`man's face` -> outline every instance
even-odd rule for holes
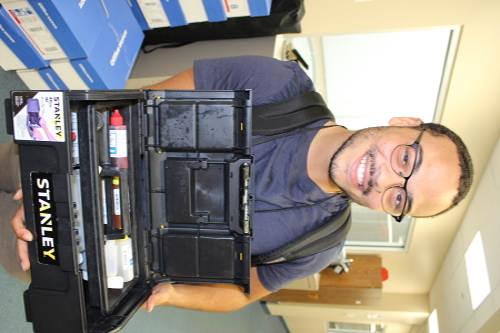
[[[400,144],[412,145],[420,132],[412,128],[390,126],[364,129],[356,132],[339,149],[332,159],[330,175],[333,180],[354,202],[374,210],[382,210],[382,195],[386,188],[397,185],[403,186],[405,179],[394,172],[390,164],[392,151]],[[416,168],[407,185],[408,197],[412,200],[411,210],[406,213],[413,216],[432,216],[448,208],[452,204],[452,199],[456,196],[461,172],[456,147],[450,139],[444,136],[434,136],[425,131],[420,142],[421,165]]]

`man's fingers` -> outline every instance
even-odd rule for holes
[[[153,287],[152,292],[147,301],[142,304],[140,308],[145,308],[149,312],[151,312],[155,306],[161,305],[165,305],[167,301],[168,301],[173,290],[173,286],[169,283],[161,283]]]
[[[14,232],[19,239],[26,241],[32,241],[33,237],[30,231],[26,229],[25,223],[25,219],[23,205],[21,204],[18,210],[14,215],[11,221],[11,225]]]
[[[25,241],[19,240],[18,241],[18,253],[21,264],[23,271],[27,271],[30,267],[30,262],[28,252],[28,245]]]
[[[152,311],[155,305],[155,295],[153,294],[140,306],[141,310],[143,308],[150,312]]]
[[[19,190],[17,190],[13,197],[14,200],[21,200],[23,197],[22,189],[19,184],[18,189]]]
[[[27,241],[32,241],[33,237],[32,233],[26,229],[25,224],[25,219],[23,205],[21,204],[18,210],[14,215],[11,221],[11,225],[13,230],[15,234],[18,239],[17,243],[18,253],[19,258],[21,262],[21,266],[24,271],[28,270],[30,268],[30,264],[28,250],[28,246]]]
[[[151,312],[153,309],[155,305],[155,295],[151,295],[148,299],[146,303],[146,310],[149,312]]]

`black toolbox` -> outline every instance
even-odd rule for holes
[[[12,91],[9,114],[12,120],[9,130],[19,146],[22,184],[27,227],[35,236],[35,240],[29,243],[32,281],[24,296],[27,320],[33,323],[34,332],[115,332],[120,330],[148,297],[153,286],[161,282],[220,283],[240,285],[248,294],[250,286],[250,241],[252,234],[252,217],[251,92],[247,90],[237,91],[118,90],[114,91]],[[124,155],[115,155],[125,143],[118,140],[127,140]],[[117,116],[122,118],[123,126],[115,121]]]

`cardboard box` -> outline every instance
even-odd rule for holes
[[[164,27],[169,27],[170,23],[164,10],[162,5],[161,0],[136,0],[148,25],[151,29],[155,28]]]
[[[110,16],[108,3],[112,1],[96,0],[29,0],[30,5],[34,8],[38,15],[45,24],[64,51],[68,59],[86,58],[94,48],[100,33],[108,23]],[[118,10],[130,10],[127,6],[123,6]],[[125,2],[125,0],[119,0],[116,2]]]
[[[20,1],[18,0],[0,0],[0,4],[4,3],[15,2]]]
[[[228,18],[237,17],[250,16],[250,12],[249,5],[247,1],[248,0],[225,0],[227,1],[226,8],[226,14]]]
[[[5,21],[10,19],[11,24],[15,24],[38,51],[44,60],[48,60],[59,59],[67,57],[57,40],[56,40],[47,26],[32,6],[28,1],[19,1],[17,2],[6,3],[2,5],[5,9],[6,15]],[[14,52],[19,56],[19,52],[15,51]]]
[[[225,10],[224,4],[221,0],[217,1],[211,0],[203,0],[203,4],[209,21],[212,22],[226,21],[227,19],[226,8]]]
[[[79,74],[72,65],[70,60],[66,59],[57,60],[51,61],[50,66],[58,75],[67,87],[67,89],[74,90],[88,90],[90,89],[83,79],[81,78]]]
[[[36,68],[47,67],[49,62],[45,60],[22,31],[17,24],[13,22],[9,13],[3,6],[0,6],[0,38],[3,42],[2,46],[6,46],[11,52],[2,52],[0,64],[5,70],[24,69],[32,69]]]
[[[203,22],[208,21],[208,17],[205,10],[202,0],[179,0],[181,6],[188,24],[189,23]]]
[[[17,73],[22,80],[27,86],[30,90],[67,90],[68,88],[55,71],[51,67],[46,67],[46,68],[26,70],[18,70]]]
[[[250,9],[250,12],[252,17],[261,16],[266,16],[270,15],[271,6],[272,4],[272,0],[248,0],[248,4]]]
[[[136,15],[131,16],[132,8],[127,0],[26,0],[10,3],[5,5],[6,12],[11,19],[27,37],[41,54],[43,59],[49,60],[62,59],[80,59],[89,57],[94,50],[103,30],[107,29],[117,21],[122,20],[137,20]]]
[[[147,21],[146,20],[137,0],[126,0],[127,3],[131,9],[138,22],[142,29],[143,30],[149,30],[151,29]]]
[[[122,1],[115,1],[109,8],[110,17],[108,23],[100,33],[97,38],[95,46],[86,58],[76,59],[71,60],[70,63],[74,70],[71,74],[67,71],[61,72],[59,67],[56,63],[52,66],[56,72],[58,72],[68,86],[72,86],[72,82],[81,78],[89,89],[122,89],[125,85],[129,77],[141,46],[144,35],[140,26],[126,3]],[[122,9],[126,6],[126,10]]]
[[[1,53],[0,62],[0,67],[7,71],[7,70],[11,70],[26,69],[26,67],[24,63],[17,56],[5,43],[1,38],[0,40],[0,55]]]
[[[179,2],[179,0],[161,0],[163,7],[164,10],[172,27],[187,25],[188,23],[182,8]]]
[[[32,70],[19,70],[18,69],[17,74],[30,90],[49,90],[49,86],[48,85],[42,77],[38,74],[38,70],[34,69]]]

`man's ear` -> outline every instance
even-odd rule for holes
[[[389,125],[392,126],[417,126],[423,123],[423,122],[420,118],[412,117],[394,117],[389,120]]]

